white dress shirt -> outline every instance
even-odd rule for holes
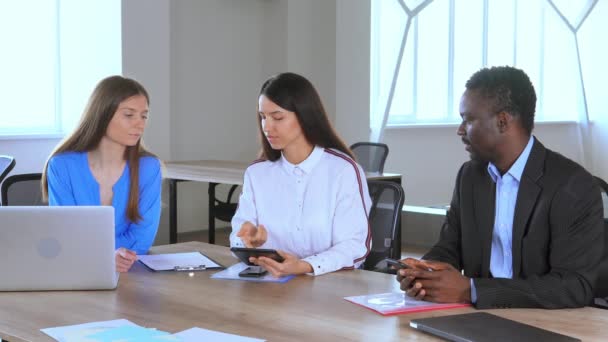
[[[512,278],[513,273],[512,256],[512,233],[515,210],[520,181],[532,148],[535,137],[531,136],[526,146],[518,158],[507,172],[503,176],[493,163],[489,163],[487,168],[488,172],[492,179],[496,183],[495,200],[495,218],[492,239],[490,265],[490,271],[493,278]],[[476,288],[472,277],[470,281],[471,287],[471,299],[474,304],[477,300]]]
[[[493,163],[488,163],[488,171],[491,177],[496,184],[495,207],[495,219],[493,233],[491,250],[490,269],[491,273],[494,278],[512,278],[513,271],[512,260],[512,243],[513,223],[520,181],[534,142],[534,138],[530,137],[529,141],[524,149],[518,158],[507,172],[503,176]]]
[[[268,248],[279,249],[295,255],[312,266],[314,274],[318,275],[345,268],[359,267],[369,252],[371,244],[371,234],[368,219],[368,215],[371,204],[364,172],[350,157],[341,152],[316,146],[307,159],[297,165],[289,163],[283,156],[276,161],[258,161],[249,166],[245,172],[243,190],[239,200],[238,208],[232,220],[231,246],[242,247],[244,242],[236,235],[244,222],[248,221],[256,225],[264,225],[268,233],[267,240],[260,248]]]

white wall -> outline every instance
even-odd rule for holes
[[[287,67],[286,71],[298,73],[309,79],[320,94],[327,113],[331,120],[335,119],[336,104],[336,1],[318,0],[289,0],[287,14]]]
[[[284,64],[283,39],[265,39],[265,35],[281,38],[281,15],[276,23],[271,22],[274,14],[285,10],[274,2],[260,1],[216,0],[202,1],[192,0],[171,3],[171,86],[172,92],[171,115],[171,160],[215,159],[251,161],[256,158],[258,148],[256,103],[259,87],[267,76],[280,70],[274,67],[272,63]],[[186,182],[178,185],[179,232],[207,228],[207,183]],[[218,222],[218,226],[230,224]],[[265,56],[271,56],[270,62]]]
[[[172,112],[170,107],[172,90],[170,82],[170,60],[171,50],[169,33],[170,33],[170,0],[130,0],[122,2],[122,25],[123,75],[138,80],[148,91],[150,98],[150,114],[144,137],[144,141],[147,147],[162,159],[168,159],[172,158],[170,149],[171,143]]]
[[[10,139],[0,140],[0,154],[12,155],[16,161],[16,166],[11,172],[11,174],[27,173],[37,173],[42,172],[44,164],[51,152],[61,139],[57,138],[44,138],[42,139],[36,138],[30,139]]]
[[[368,140],[370,132],[370,118],[369,114],[370,102],[369,96],[370,92],[370,12],[371,8],[368,0],[336,0],[336,110],[335,125],[343,139],[350,145],[355,142]]]
[[[403,175],[403,185],[406,196],[405,201],[407,205],[434,205],[449,204],[452,194],[456,174],[462,163],[470,159],[460,139],[456,134],[456,125],[442,127],[410,128],[399,128],[387,129],[384,142],[388,144],[390,149],[385,168],[388,171],[397,171]],[[534,135],[547,147],[557,151],[577,162],[581,161],[578,142],[578,127],[573,123],[556,123],[554,124],[537,124],[534,130]]]

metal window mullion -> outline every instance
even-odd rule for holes
[[[544,108],[543,104],[544,100],[544,72],[545,74],[544,65],[545,27],[545,17],[546,5],[543,3],[541,10],[540,21],[540,28],[539,33],[540,37],[539,50],[539,83],[537,93],[538,91],[538,107],[537,114],[540,114],[541,118],[539,119],[544,119]]]
[[[413,67],[412,84],[413,82],[412,93],[412,113],[416,119],[414,120],[418,121],[418,67],[418,47],[419,31],[417,15],[414,17],[410,17],[409,20],[413,21],[413,25],[414,24],[412,37],[413,39],[413,59],[412,63]]]
[[[483,67],[486,67],[488,62],[488,27],[489,15],[488,10],[489,4],[489,0],[483,0],[483,16],[482,39],[482,63]]]
[[[513,66],[517,66],[517,44],[518,24],[517,26],[518,20],[518,0],[514,0],[513,5],[513,41],[512,39],[513,45]]]
[[[447,106],[445,119],[449,121],[453,115],[452,111],[454,102],[454,69],[455,47],[455,32],[455,0],[449,0],[448,37],[448,66],[447,99]]]
[[[393,79],[391,82],[391,86],[386,103],[385,109],[383,113],[383,116],[379,131],[378,132],[378,136],[374,138],[377,141],[382,141],[384,133],[384,129],[386,126],[391,109],[396,86],[401,68],[401,64],[403,57],[404,52],[411,23],[411,17],[408,16],[408,18],[402,37],[401,45],[395,66],[393,75]],[[403,4],[403,0],[399,2]]]
[[[55,87],[54,91],[55,97],[55,112],[54,114],[55,120],[54,124],[56,132],[62,133],[63,129],[62,110],[62,78],[61,71],[62,73],[61,62],[61,18],[60,12],[61,8],[61,0],[56,0],[55,25],[56,29],[55,36],[56,40],[55,69]]]
[[[378,7],[377,2],[372,2],[371,6],[372,8],[372,16],[371,20],[372,24],[371,41],[371,50],[374,52],[372,56],[370,56],[371,60],[370,75],[372,85],[370,89],[372,93],[372,99],[370,105],[372,114],[378,111],[379,83],[378,79],[379,69],[378,64],[379,66],[380,45],[378,41],[379,40],[379,36],[378,32],[379,28],[378,21]]]

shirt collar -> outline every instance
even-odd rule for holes
[[[296,165],[291,163],[285,158],[283,154],[281,154],[281,163],[283,167],[289,174],[293,174],[295,169],[300,169],[298,170],[304,171],[305,174],[309,174],[320,160],[324,152],[324,148],[319,146],[314,146],[313,150],[309,156],[305,160],[300,163]]]
[[[518,158],[508,171],[504,175],[508,174],[511,176],[519,182],[520,182],[525,166],[529,157],[534,140],[534,136],[531,136],[526,146]],[[497,182],[497,179],[501,179],[500,173],[497,168],[491,161],[488,165],[487,170],[494,182]]]

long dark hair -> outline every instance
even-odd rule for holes
[[[327,148],[332,148],[341,151],[354,159],[353,153],[336,133],[328,118],[320,97],[311,82],[302,76],[294,73],[281,73],[271,77],[263,83],[259,96],[263,95],[277,105],[287,110],[295,113],[299,124],[307,141],[312,144]],[[265,137],[264,134],[260,116],[258,114],[258,124],[262,147],[260,158],[272,161],[278,160],[281,156],[281,151],[273,149]]]
[[[89,99],[77,128],[56,147],[45,164],[41,181],[41,188],[44,201],[48,201],[47,176],[48,161],[54,156],[64,152],[89,152],[98,146],[121,102],[133,96],[143,95],[149,105],[149,95],[143,86],[135,80],[116,75],[108,77],[98,83]],[[127,146],[124,157],[129,165],[130,183],[127,216],[131,222],[139,222],[142,218],[138,209],[139,197],[139,158],[145,156],[155,156],[144,148],[141,137],[135,146]]]

